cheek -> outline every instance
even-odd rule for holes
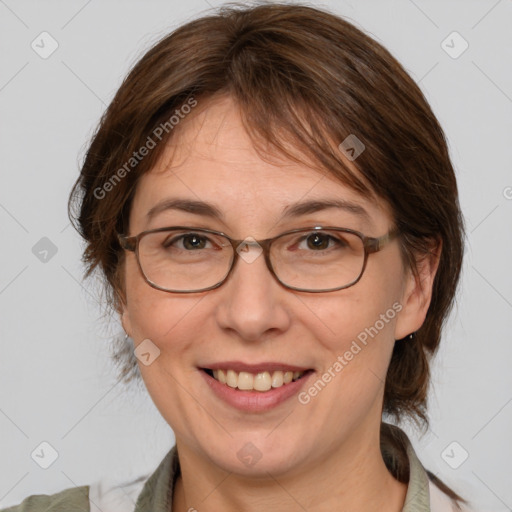
[[[397,318],[402,308],[400,291],[401,287],[401,270],[399,265],[389,265],[386,272],[371,266],[366,269],[370,272],[364,274],[362,279],[353,287],[335,292],[330,296],[304,298],[303,302],[306,307],[302,322],[306,330],[314,334],[322,353],[322,371],[337,375],[343,375],[344,385],[356,389],[364,389],[369,385],[368,378],[375,380],[377,385],[384,380],[394,344],[394,329]]]
[[[194,326],[187,323],[187,317],[203,297],[190,295],[184,296],[172,294],[158,290],[150,286],[141,275],[136,263],[130,262],[127,266],[126,280],[127,306],[127,311],[134,341],[138,343],[145,339],[149,339],[162,350],[167,342],[166,350],[177,350],[188,344],[186,332],[194,332]]]
[[[310,321],[306,329],[315,333],[321,360],[319,374],[306,390],[302,398],[305,402],[317,403],[315,407],[328,411],[329,421],[332,425],[345,424],[350,410],[351,422],[358,422],[376,404],[383,391],[387,370],[394,344],[394,325],[401,306],[398,300],[394,302],[388,293],[379,294],[375,293],[365,296],[356,295],[355,287],[354,291],[337,300],[327,300],[309,305],[311,309],[315,309],[315,315],[310,314]],[[318,416],[320,424],[325,420],[322,412]]]
[[[352,340],[358,340],[362,343],[377,336],[384,338],[389,337],[392,332],[397,313],[401,308],[395,296],[374,290],[366,296],[354,288],[354,291],[349,293],[345,290],[346,294],[335,297],[311,298],[301,299],[305,307],[302,316],[302,322],[310,332],[315,333],[315,337],[321,342],[324,347],[339,352],[348,349]]]

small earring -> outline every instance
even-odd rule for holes
[[[415,334],[414,332],[412,333],[408,336],[408,339],[411,340],[414,338]]]

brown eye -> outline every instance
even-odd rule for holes
[[[299,247],[299,249],[307,248],[307,249],[315,251],[320,251],[328,249],[337,248],[344,248],[347,244],[343,238],[336,236],[331,235],[331,234],[315,232],[303,237],[299,242],[306,241],[306,247]]]
[[[207,239],[196,234],[189,234],[191,235],[186,235],[182,237],[183,242],[183,246],[187,249],[202,249],[205,247]]]
[[[326,249],[329,245],[330,237],[319,233],[315,233],[307,237],[307,244],[308,248],[313,249]]]
[[[166,248],[173,247],[180,249],[193,250],[204,249],[207,243],[208,243],[208,239],[196,233],[188,233],[188,234],[176,236],[172,238],[168,238],[162,245]]]

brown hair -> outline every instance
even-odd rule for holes
[[[404,261],[417,277],[417,261],[441,241],[442,249],[431,302],[425,321],[412,340],[396,340],[386,380],[383,411],[399,420],[406,414],[425,427],[428,423],[426,412],[430,359],[439,346],[442,327],[454,300],[462,264],[464,231],[455,177],[443,131],[418,86],[385,48],[347,21],[324,10],[303,5],[266,4],[251,6],[235,5],[221,7],[214,14],[186,23],[154,45],[131,70],[104,114],[91,143],[70,198],[70,218],[86,242],[83,260],[87,266],[86,277],[98,267],[106,280],[107,302],[118,310],[123,300],[123,253],[115,233],[128,233],[127,219],[138,178],[153,168],[173,133],[170,118],[184,113],[183,105],[205,102],[215,94],[229,94],[239,104],[244,125],[256,144],[262,141],[295,161],[299,158],[288,149],[299,148],[302,156],[358,192],[384,198],[393,214]],[[358,174],[348,167],[337,145],[352,133],[365,144],[365,150],[353,162]],[[115,356],[122,363],[120,376],[128,382],[138,373],[134,352],[124,345]],[[133,153],[153,139],[156,127],[165,127],[155,147],[143,158],[132,163]]]

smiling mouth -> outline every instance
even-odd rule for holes
[[[219,382],[232,388],[242,391],[253,391],[266,392],[272,389],[276,389],[301,379],[307,374],[311,373],[314,370],[298,371],[283,371],[279,370],[273,371],[265,371],[256,373],[252,373],[243,371],[239,372],[229,369],[225,370],[221,369],[212,370],[207,368],[200,369]]]

